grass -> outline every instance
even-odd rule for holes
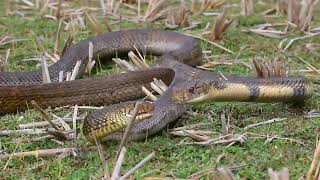
[[[138,142],[130,142],[128,154],[122,170],[128,170],[154,150],[157,156],[134,175],[139,179],[152,176],[185,178],[197,172],[216,167],[245,165],[234,172],[237,179],[260,179],[268,177],[267,172],[268,168],[279,170],[285,167],[289,168],[292,179],[297,179],[306,174],[312,159],[315,143],[320,134],[320,118],[305,119],[304,114],[313,109],[319,111],[320,105],[319,89],[316,85],[316,94],[301,107],[296,107],[290,104],[275,103],[271,104],[241,103],[213,103],[191,107],[194,111],[199,112],[197,116],[187,119],[178,120],[173,126],[180,126],[198,123],[205,123],[204,128],[217,132],[222,132],[220,121],[220,115],[226,111],[231,112],[231,123],[235,133],[240,134],[244,132],[243,127],[255,123],[279,117],[287,117],[286,121],[265,125],[247,130],[253,133],[268,135],[275,135],[302,141],[305,145],[285,140],[276,139],[266,144],[266,138],[254,139],[249,138],[244,144],[227,147],[222,146],[208,147],[201,147],[185,145],[180,145],[180,142],[189,139],[170,136],[164,130],[144,141]],[[48,178],[59,179],[87,179],[100,176],[102,172],[101,163],[97,151],[83,154],[79,153],[76,157],[58,158],[30,158],[14,160],[0,162],[0,177],[7,179],[19,179],[24,176],[30,179]],[[45,48],[52,50],[54,46],[54,37],[59,23],[36,16],[34,21],[23,20],[17,16],[5,16],[4,11],[0,11],[0,24],[6,28],[0,28],[0,36],[8,35],[28,40],[3,46],[0,50],[11,49],[8,70],[15,71],[36,70],[36,62],[20,60],[38,56],[42,53],[35,45],[35,36],[43,36]],[[214,59],[227,58],[233,59],[238,55],[244,62],[249,63],[252,58],[263,57],[270,59],[283,56],[276,47],[281,40],[263,37],[255,34],[245,32],[241,30],[263,22],[275,22],[272,18],[265,18],[258,13],[248,19],[244,17],[236,18],[236,22],[227,32],[224,37],[224,46],[237,54],[230,55],[205,43],[200,43],[203,49],[213,51]],[[0,137],[0,150],[8,153],[40,149],[78,146],[82,147],[91,145],[82,138],[75,142],[66,142],[63,146],[51,141],[15,144],[11,141],[18,139],[29,140],[30,136],[16,137]],[[33,110],[22,113],[5,115],[0,118],[0,130],[17,128],[17,124],[41,120],[40,114]],[[320,67],[318,54],[305,52],[303,46],[308,43],[320,44],[320,36],[297,42],[287,52],[297,54],[316,67]],[[235,65],[216,68],[212,71],[241,76],[248,76],[252,73],[246,68]],[[123,21],[121,24],[121,29],[138,28],[144,27],[163,28],[163,26],[147,23],[139,24]],[[77,32],[75,42],[94,36],[92,29],[88,28]],[[193,30],[194,33],[202,30],[207,22],[212,22],[212,17],[197,16],[192,18],[196,21],[204,21],[201,26]],[[287,60],[293,70],[306,68],[302,62],[292,58]],[[106,146],[110,157],[114,157],[119,142],[108,142]],[[102,71],[97,67],[96,76],[108,75],[115,71],[113,65]],[[267,8],[268,4],[257,6],[256,11]],[[226,156],[219,162],[215,161],[222,153]],[[315,18],[314,26],[320,26],[319,18]],[[69,32],[63,32],[61,40],[65,40]],[[116,24],[111,26],[113,30],[119,30],[120,26]],[[239,9],[233,8],[229,13],[237,13]],[[276,19],[276,21],[284,20],[284,16]],[[296,32],[292,37],[299,36]],[[210,179],[209,175],[203,179]],[[80,2],[74,6],[80,6]]]

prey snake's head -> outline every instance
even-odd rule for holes
[[[177,84],[177,86],[173,87],[172,100],[177,103],[185,104],[193,104],[202,103],[208,101],[209,99],[208,94],[209,96],[209,92],[214,84],[218,84],[218,82],[211,81],[207,80],[199,80],[195,81],[188,81]]]
[[[175,103],[190,104],[197,104],[211,101],[212,102],[230,101],[247,102],[301,102],[311,97],[313,93],[312,83],[304,78],[298,77],[294,78],[240,78],[222,79],[218,78],[208,79],[199,79],[183,82],[178,84],[173,88],[172,99]]]

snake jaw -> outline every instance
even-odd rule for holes
[[[211,85],[212,87],[211,82],[204,80],[199,80],[195,81],[190,81],[179,84],[175,87],[174,86],[173,91],[172,100],[177,103],[184,104],[194,104],[203,102],[207,100],[209,93],[209,92]]]
[[[202,93],[204,94],[199,95],[199,97],[194,98],[185,102],[188,104],[197,104],[209,101],[210,100],[210,96],[207,92],[206,94]]]
[[[280,102],[303,101],[311,97],[313,93],[312,84],[303,78],[284,79],[280,78],[254,79],[232,78],[234,79],[224,80],[204,79],[192,81],[188,81],[177,84],[173,90],[173,94],[172,98],[174,102],[182,104],[195,104],[204,103],[209,101],[214,102],[223,102],[221,101],[230,102],[234,101],[243,102]]]

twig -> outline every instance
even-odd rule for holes
[[[316,7],[319,2],[319,0],[313,0],[310,6],[311,7],[308,7],[306,8],[308,13],[307,12],[307,17],[306,17],[302,27],[301,30],[307,30],[307,28],[308,28],[313,17],[314,8],[316,8]]]
[[[49,72],[48,67],[45,56],[42,56],[41,59],[42,71],[43,83],[51,83],[50,75]]]
[[[100,28],[98,24],[96,19],[92,16],[86,12],[85,13],[85,14],[87,17],[94,30],[94,31],[96,34],[97,35],[101,35],[102,33]]]
[[[190,130],[183,130],[183,132],[193,139],[200,142],[207,141],[211,139],[207,136],[205,135],[198,135],[196,131]]]
[[[275,136],[270,137],[270,135],[259,134],[248,132],[244,133],[247,135],[255,135],[263,138],[267,138],[266,143],[269,142],[270,142],[274,139],[285,140],[292,142],[298,143],[299,144],[305,146],[306,144],[301,141],[295,139],[283,137]],[[255,137],[250,137],[253,138]]]
[[[67,72],[66,77],[66,81],[70,81],[71,76],[71,72]]]
[[[118,151],[116,157],[117,159],[120,154],[120,152],[124,146],[126,146],[127,143],[129,139],[129,136],[131,132],[131,130],[134,124],[134,122],[138,113],[141,108],[142,104],[142,102],[137,102],[135,105],[134,110],[133,110],[131,115],[129,119],[128,120],[128,124],[125,130],[123,137],[119,146]]]
[[[104,107],[102,106],[98,107],[92,106],[78,106],[78,109],[93,110],[101,109]]]
[[[115,6],[113,10],[113,13],[116,14],[117,14],[120,7],[120,5],[121,5],[123,0],[119,0],[117,4]]]
[[[160,9],[167,0],[160,0],[158,1],[150,0],[148,5],[147,9],[143,18],[145,20],[149,20],[151,22],[155,20],[158,13]]]
[[[245,127],[244,126],[244,130],[246,130],[250,128],[256,127],[261,125],[268,124],[276,122],[279,122],[287,120],[287,118],[277,118],[273,119],[257,123],[249,125]]]
[[[225,135],[229,134],[229,127],[227,125],[226,119],[226,115],[227,114],[223,113],[222,112],[221,116],[220,120],[221,118],[221,123],[223,131],[224,136]]]
[[[113,58],[112,60],[117,64],[121,67],[119,68],[121,68],[126,71],[135,71],[136,69],[135,67],[126,61],[119,58]]]
[[[48,121],[38,121],[40,122],[35,122],[23,124],[19,124],[18,127],[21,129],[35,128],[40,127],[44,127],[50,125]],[[56,118],[56,119],[51,121],[54,123],[58,123],[60,122],[61,124],[61,120],[62,120],[67,123],[73,123],[73,118],[62,118],[58,117],[53,114],[50,114]],[[81,117],[77,117],[76,121],[81,121],[84,119]]]
[[[208,40],[200,36],[189,34],[185,34],[185,35],[193,37],[204,41],[223,50],[231,54],[235,54],[234,52],[216,43]]]
[[[5,71],[8,61],[11,50],[9,48],[8,50],[7,48],[5,57],[2,63],[0,59],[0,71]]]
[[[56,18],[60,20],[61,16],[62,2],[62,0],[58,0],[58,3],[55,15]]]
[[[304,115],[304,118],[308,119],[312,118],[316,118],[320,117],[320,111],[318,111],[315,109],[312,110],[308,112]]]
[[[104,22],[105,25],[108,32],[112,32],[112,30],[107,17],[105,17]]]
[[[156,91],[158,94],[162,95],[165,91],[162,90],[155,82],[151,82],[150,84],[152,89]]]
[[[76,135],[77,121],[76,121],[78,114],[78,107],[76,104],[74,107],[74,111],[72,121],[73,121],[73,125],[72,129],[75,131],[74,136],[75,139],[77,135],[77,133]]]
[[[100,3],[102,11],[102,15],[105,16],[106,16],[107,12],[104,0],[100,0]]]
[[[35,108],[37,110],[41,113],[42,117],[49,122],[50,126],[54,128],[57,132],[58,138],[64,140],[69,140],[70,138],[63,132],[53,123],[49,117],[49,114],[45,111],[33,100],[32,99],[31,103]]]
[[[53,139],[56,137],[52,135],[42,135],[44,136],[36,137],[25,141],[28,142],[32,142],[43,141],[47,139]],[[15,141],[13,141],[13,143],[18,143]]]
[[[13,130],[6,130],[0,131],[0,137],[3,136],[18,135],[26,135],[41,134],[47,134],[46,130],[44,129],[39,129],[33,128],[35,129],[29,129]]]
[[[58,120],[56,121],[61,124],[61,125],[64,129],[64,131],[68,131],[72,129],[70,127],[69,125],[70,124],[68,124],[61,118],[52,113],[49,114]],[[73,130],[76,131],[76,129]]]
[[[81,61],[77,61],[71,75],[70,80],[71,81],[75,80],[79,71],[80,65],[81,65]]]
[[[128,178],[129,178],[129,176],[133,174],[139,169],[143,166],[153,158],[155,157],[155,152],[153,152],[150,154],[136,165],[130,170],[122,176],[119,180],[124,180]]]
[[[137,8],[138,14],[138,18],[137,16],[138,20],[141,18],[141,0],[138,0],[138,10]]]
[[[36,39],[36,43],[39,48],[40,48],[46,58],[47,56],[51,61],[56,62],[57,62],[57,59],[49,54],[46,50],[43,44],[42,39],[36,36],[34,32],[31,33],[35,36],[37,37],[35,37]]]
[[[296,58],[304,63],[311,69],[318,74],[320,74],[320,70],[319,70],[312,65],[308,62],[306,61],[302,58],[298,56],[294,55],[295,58],[296,56]]]
[[[92,60],[93,56],[93,44],[90,40],[88,50],[89,56],[87,65],[86,70],[90,77],[91,74],[93,59]]]
[[[112,13],[114,8],[114,0],[107,0],[107,7],[108,13]]]
[[[124,145],[121,149],[120,153],[117,159],[116,164],[113,171],[111,178],[111,180],[118,180],[120,175],[120,170],[125,156],[127,151],[127,149]]]
[[[95,151],[97,148],[94,146],[89,146],[91,147],[81,148],[69,148],[51,149],[47,149],[32,151],[15,153],[11,154],[0,155],[0,160],[5,160],[10,158],[22,158],[35,156],[36,157],[47,157],[58,156],[63,153],[65,153],[74,154],[75,152],[82,151],[82,152]]]
[[[156,96],[151,93],[153,92],[151,92],[146,88],[143,86],[142,87],[142,91],[148,96],[145,98],[149,98],[153,101],[156,101],[157,99],[157,97]]]
[[[234,180],[235,178],[231,170],[227,167],[220,167],[222,168],[217,168],[217,173],[218,177],[217,177],[218,179],[229,180]]]
[[[168,86],[161,80],[159,80],[155,78],[153,78],[153,82],[164,92],[168,89]]]
[[[108,160],[105,156],[105,152],[104,154],[105,151],[103,147],[100,142],[100,141],[97,140],[95,135],[93,132],[93,137],[97,147],[100,158],[102,163],[104,174],[104,178],[108,180],[112,179],[110,177],[108,164]]]
[[[60,129],[53,123],[49,117],[49,114],[45,111],[33,100],[32,99],[31,103],[41,114],[45,120],[47,120],[52,127],[58,131],[60,131]]]
[[[316,169],[320,161],[320,141],[318,141],[318,144],[314,153],[314,155],[309,169],[306,176],[306,180],[311,180],[316,179],[318,178],[313,176],[313,172],[317,171]]]
[[[182,28],[183,32],[184,31],[190,30],[197,27],[202,23],[200,22],[195,22],[197,23],[192,23],[190,26]]]
[[[280,171],[275,171],[270,168],[268,168],[268,173],[270,177],[270,180],[289,180],[290,178],[289,174],[289,170],[286,168],[285,168]]]
[[[5,58],[4,61],[4,69],[5,67],[8,62],[9,57],[10,55],[11,49],[8,49],[6,52]]]
[[[153,78],[153,82],[150,83],[152,89],[157,92],[157,93],[161,95],[165,93],[165,92],[168,88],[168,86],[162,81],[155,78]]]
[[[0,38],[0,46],[11,43],[22,41],[26,41],[29,39],[14,39],[14,38],[10,36],[6,36],[2,38]]]
[[[252,15],[254,12],[254,8],[253,10],[254,5],[253,4],[253,0],[241,0],[241,15],[246,16]]]
[[[58,29],[56,33],[54,48],[54,54],[58,55],[59,53],[58,54],[59,48],[60,39],[61,29],[62,23],[62,19],[60,19],[59,22]],[[61,0],[58,2],[61,3]]]
[[[246,139],[245,134],[239,135],[240,134],[236,134],[234,135],[230,134],[228,135],[222,136],[218,138],[207,141],[200,142],[184,143],[187,145],[194,145],[207,146],[211,146],[220,144],[224,144],[228,146],[232,145],[237,142],[241,143],[241,144],[245,142]],[[225,139],[226,138],[228,139]]]
[[[72,44],[73,40],[73,37],[70,35],[69,35],[61,52],[60,56],[63,56],[67,50]]]
[[[190,129],[195,129],[200,127],[201,126],[208,126],[208,124],[206,123],[200,123],[196,124],[193,124],[185,126],[175,128],[170,131],[174,131],[183,130]]]
[[[196,130],[190,129],[187,129],[183,130],[171,130],[167,132],[171,135],[177,136],[181,136],[183,137],[189,134],[194,134],[202,136],[210,136],[217,133],[218,132],[214,132],[211,130]],[[203,141],[202,139],[201,141]]]
[[[215,163],[219,163],[219,162],[227,156],[225,155],[227,154],[223,153],[221,154],[216,158]]]
[[[20,144],[18,143],[17,142],[15,149],[14,148],[14,153],[11,154],[10,155],[3,169],[3,170],[7,170],[6,169],[9,163],[13,156],[13,155],[17,150],[17,149]],[[0,155],[0,160],[1,158],[1,153]],[[4,159],[3,158],[3,160],[4,160]]]
[[[61,71],[59,73],[58,82],[62,82],[63,81],[64,73],[65,72]]]
[[[263,36],[274,38],[279,38],[279,39],[284,37],[285,35],[286,37],[286,33],[281,31],[272,30],[258,29],[249,29],[249,31]]]
[[[140,53],[139,52],[140,58],[135,55],[131,50],[128,54],[128,55],[133,63],[140,69],[143,70],[151,68],[142,60]]]
[[[291,39],[284,49],[282,50],[285,51],[294,43],[292,42],[294,42],[298,40],[306,39],[307,38],[314,37],[320,35],[320,32],[319,32],[317,33],[316,33],[309,35],[304,36]]]
[[[293,1],[291,0],[288,1],[288,5],[287,8],[288,6],[287,10],[288,18],[288,22],[293,22],[293,13],[294,15],[293,10]],[[289,23],[288,26],[289,28]]]
[[[208,174],[214,173],[219,169],[217,168],[210,168],[199,172],[197,172],[189,176],[188,175],[188,179],[199,179],[205,175]],[[248,165],[244,164],[242,165],[238,165],[236,166],[224,167],[230,169],[232,171],[236,171],[234,170],[240,169]]]
[[[213,42],[217,42],[222,41],[223,37],[223,35],[231,24],[232,24],[233,20],[234,19],[229,20],[225,20],[226,13],[225,9],[223,12],[218,15],[216,19],[212,30],[211,31],[210,40]]]

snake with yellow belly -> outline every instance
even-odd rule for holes
[[[49,73],[52,83],[42,83],[42,72],[0,72],[0,113],[12,113],[27,110],[31,101],[35,100],[42,108],[69,105],[110,105],[89,115],[84,119],[83,132],[88,141],[93,141],[94,135],[98,140],[121,139],[126,123],[126,115],[133,110],[135,102],[131,101],[143,97],[142,86],[149,87],[154,78],[161,79],[168,87],[164,94],[154,102],[143,102],[138,117],[147,115],[143,118],[138,118],[133,127],[130,138],[134,140],[140,139],[157,132],[186,111],[186,104],[195,103],[201,103],[205,101],[240,101],[273,102],[302,101],[310,97],[313,92],[311,83],[302,77],[292,78],[283,77],[275,78],[259,78],[225,77],[192,67],[201,63],[202,57],[202,51],[198,43],[194,38],[177,33],[155,30],[129,30],[108,33],[104,35],[83,41],[69,48],[58,62],[49,67]],[[120,57],[124,56],[130,51],[136,49],[147,54],[158,56],[157,64],[154,68],[106,77],[91,79],[80,79],[72,81],[58,82],[59,73],[62,71],[65,79],[67,73],[72,71],[77,61],[81,61],[78,77],[83,74],[89,58],[88,50],[89,42],[93,43],[93,51],[94,59],[109,60],[115,56]]]

